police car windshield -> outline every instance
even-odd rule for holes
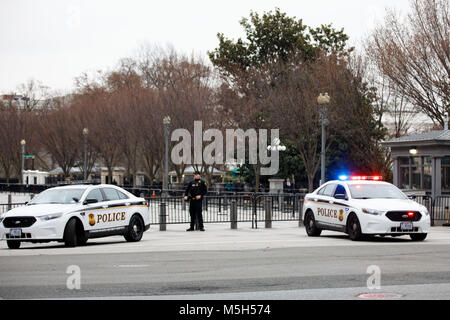
[[[407,199],[406,195],[403,194],[399,189],[392,185],[386,184],[350,184],[349,188],[353,199]]]
[[[86,189],[50,189],[44,191],[39,194],[32,200],[27,205],[46,204],[69,204],[78,202]]]

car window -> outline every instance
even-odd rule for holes
[[[42,204],[65,204],[76,203],[82,196],[85,190],[86,189],[47,189],[39,194],[32,200],[28,203],[29,205]]]
[[[120,199],[129,199],[129,197],[127,195],[120,191],[116,190],[118,194]]]
[[[326,188],[326,187],[327,186],[323,187],[316,193],[319,195],[323,195]]]
[[[99,202],[103,202],[104,201],[103,196],[100,190],[100,189],[97,188],[89,192],[89,193],[86,198],[87,199],[95,199]]]
[[[336,196],[338,194],[342,194],[346,195],[346,190],[344,186],[342,185],[338,185],[336,188],[335,193],[334,191],[334,196]]]
[[[352,196],[352,198],[357,199],[408,199],[406,195],[403,192],[393,185],[389,184],[366,184],[360,183],[362,184],[353,184],[349,185],[350,192]]]
[[[336,185],[334,184],[330,184],[326,186],[325,187],[323,193],[324,196],[327,196],[332,197],[333,196]]]
[[[120,198],[118,192],[117,193],[116,189],[110,188],[103,188],[104,194],[105,192],[106,200],[107,201],[119,200]]]

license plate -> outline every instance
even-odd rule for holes
[[[20,229],[11,229],[10,234],[11,237],[21,237],[22,235],[22,230]]]
[[[402,222],[400,225],[400,229],[403,231],[409,231],[413,230],[413,223],[411,222]]]

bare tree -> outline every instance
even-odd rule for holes
[[[404,97],[423,112],[435,123],[444,124],[444,114],[450,110],[450,27],[449,0],[411,0],[411,11],[404,20],[393,10],[388,11],[383,24],[379,25],[373,32],[366,46],[368,55],[376,66],[378,70],[389,82],[395,89],[400,98]]]
[[[62,170],[65,177],[69,177],[71,170],[75,165],[79,158],[81,145],[79,137],[82,131],[73,120],[74,109],[68,96],[52,99],[52,108],[42,109],[38,116],[39,129],[41,140],[41,144],[52,157]]]

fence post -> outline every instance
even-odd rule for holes
[[[230,211],[231,229],[237,229],[237,205],[235,200],[232,200],[231,203]]]
[[[160,206],[160,222],[159,220],[160,226],[160,231],[166,231],[167,215],[166,207],[166,203],[164,202],[162,202]]]
[[[228,209],[228,199],[226,194],[224,197],[223,206],[223,210],[226,212]]]
[[[265,211],[265,228],[272,228],[272,216],[271,203],[268,199],[264,201]]]
[[[281,212],[283,212],[283,205],[282,207],[283,197],[281,195],[281,190],[278,190],[278,210]]]
[[[7,209],[8,211],[11,210],[12,206],[12,195],[10,194],[8,194],[8,204]]]
[[[299,221],[299,227],[305,226],[304,225],[302,218],[303,210],[303,206],[304,204],[302,199],[300,195],[299,194],[298,203]]]
[[[295,217],[295,213],[300,210],[298,210],[299,206],[298,204],[300,200],[300,195],[294,193],[293,196],[293,217]],[[297,198],[298,196],[298,200]]]

